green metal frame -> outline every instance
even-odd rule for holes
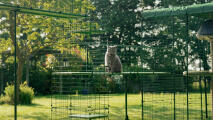
[[[40,15],[53,17],[68,18],[72,18],[85,17],[89,17],[86,15],[75,14],[62,12],[51,11],[38,9],[23,7],[13,5],[5,4],[0,4],[0,10],[6,10],[11,11],[12,9],[12,11],[16,10],[18,13],[22,13],[36,15]]]
[[[154,18],[152,19],[157,19],[160,17],[168,17],[181,16],[185,16],[186,29],[185,31],[186,33],[185,38],[187,41],[187,51],[186,55],[187,59],[187,70],[182,74],[186,76],[186,81],[187,87],[186,85],[187,98],[187,102],[186,106],[187,110],[187,120],[189,120],[189,98],[188,77],[191,76],[213,76],[212,72],[206,71],[189,71],[188,68],[189,62],[188,64],[189,58],[188,59],[189,53],[188,54],[189,35],[189,16],[196,16],[203,17],[209,19],[209,18],[213,18],[213,2],[209,3],[192,5],[179,7],[165,8],[149,10],[145,10],[141,13],[143,17],[143,19],[149,19]],[[206,82],[206,78],[205,80],[205,110],[207,111],[207,95]],[[201,119],[203,119],[202,102],[202,89],[201,92]],[[175,91],[174,94],[174,120],[176,119],[175,110]],[[206,111],[205,117],[208,118],[208,111],[207,113]],[[173,22],[173,26],[174,28],[174,24]],[[173,32],[173,36],[174,38],[174,34]]]
[[[208,3],[204,4],[200,4],[181,7],[166,8],[151,10],[146,10],[141,13],[143,17],[147,19],[148,18],[165,17],[169,16],[190,15],[197,15],[204,14],[213,15],[213,3]],[[3,10],[12,11],[15,13],[14,18],[15,16],[14,22],[16,26],[16,14],[19,13],[29,14],[36,15],[40,15],[52,17],[57,17],[70,19],[75,18],[80,18],[89,17],[86,15],[75,14],[69,13],[52,11],[37,9],[22,7],[13,5],[5,4],[0,4],[0,10]],[[169,74],[171,73],[157,72],[124,72],[119,74],[146,74],[150,75],[161,74]],[[95,72],[83,72],[85,73],[79,72],[73,73],[69,72],[65,73],[59,73],[64,75],[77,74],[105,74],[107,73]],[[14,110],[15,108],[14,115],[14,119],[16,120],[17,118],[17,112],[16,87],[17,87],[15,83],[15,98],[14,103],[15,101]],[[14,79],[16,84],[16,52],[14,53],[15,61],[15,67],[14,65],[15,72]],[[126,103],[126,119],[128,120],[127,107],[127,90],[126,93],[125,99]],[[87,31],[83,34],[91,34],[94,32],[90,30],[91,31]],[[188,38],[188,24],[186,29],[187,33],[186,38]],[[15,41],[14,45],[16,49],[16,38],[15,39],[14,37]],[[188,109],[187,112],[187,119],[189,119],[188,113]],[[188,23],[188,18],[187,17],[186,23]],[[187,102],[187,110],[188,108],[188,100]],[[14,29],[15,34],[16,33],[16,29]],[[187,77],[189,73],[187,70]],[[79,33],[82,33],[82,31],[79,31]],[[175,110],[175,105],[174,107],[174,112]],[[187,89],[187,93],[188,95],[188,91]],[[127,80],[126,83],[127,85]]]
[[[14,93],[15,91],[14,98],[14,120],[17,120],[17,90],[16,92],[17,88],[17,75],[16,71],[17,73],[16,67],[17,69],[16,64],[17,60],[16,59],[16,51],[17,47],[16,32],[16,27],[14,29],[15,36],[14,39],[14,46],[15,50],[14,55],[14,82],[15,80],[14,89]],[[17,13],[18,12],[14,11],[14,26],[16,26],[16,24]]]
[[[56,75],[87,75],[91,74],[102,75],[124,75],[128,74],[126,75],[131,74],[135,74],[150,75],[154,75],[165,74],[163,75],[167,74],[167,75],[172,73],[166,72],[129,72],[115,73],[101,72],[54,72],[51,74]]]
[[[144,18],[162,17],[173,16],[188,15],[197,15],[206,14],[213,15],[213,1],[212,3],[198,4],[186,6],[180,7],[164,8],[159,9],[147,10],[142,11],[142,13],[141,13]]]
[[[37,9],[30,8],[17,6],[18,5],[5,4],[1,4],[0,2],[0,10],[4,10],[14,12],[14,25],[16,26],[16,22],[17,14],[20,13],[26,14],[39,15],[52,17],[56,17],[69,19],[78,18],[82,18],[89,17],[86,15],[74,14],[70,13],[60,12],[52,11]],[[15,49],[14,56],[15,61],[14,62],[14,83],[15,81],[14,90],[15,94],[14,99],[14,120],[17,120],[17,90],[16,92],[17,87],[16,82],[17,84],[17,74],[16,67],[17,69],[16,62],[17,62],[16,57],[16,49],[17,45],[16,36],[16,27],[15,27],[14,31],[15,35],[14,42],[15,40],[14,45]]]

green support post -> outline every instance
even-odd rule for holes
[[[128,96],[127,92],[128,90],[127,89],[127,85],[128,77],[125,77],[125,120],[129,120],[128,115],[128,111],[127,104],[128,104],[127,101],[128,103],[127,98],[127,94]]]
[[[187,51],[187,55],[186,53],[187,61],[187,65],[186,63],[187,67],[187,71],[186,82],[187,87],[186,85],[187,99],[187,120],[189,120],[189,97],[188,84],[188,75],[189,77],[188,70],[188,63],[189,65],[188,61],[189,53],[188,49],[189,39],[189,32],[188,34],[189,29],[188,26],[189,28],[188,21],[188,15],[186,11],[186,33],[187,45],[187,49],[186,47]]]
[[[141,97],[142,101],[141,100],[142,104],[141,102],[142,106],[142,110],[141,113],[142,111],[141,115],[142,114],[141,118],[142,116],[142,120],[144,120],[144,91],[143,86],[144,88],[143,84],[143,80],[141,78],[140,76],[140,82],[142,80],[141,90],[141,95],[142,99]]]
[[[201,97],[200,95],[201,100],[200,98],[201,102],[200,100],[201,104],[200,102],[201,106],[201,120],[203,120],[203,107],[202,103],[203,105],[202,98],[202,90],[201,81],[201,77],[199,75],[199,85],[200,93]]]
[[[174,75],[175,75],[174,71],[172,71],[172,76],[173,82],[174,92],[173,96],[174,102],[173,100],[174,108],[174,120],[176,120],[176,90],[175,79]],[[175,35],[174,32],[175,34],[174,27],[174,16],[172,16],[172,41],[173,39],[172,43],[173,41],[172,46],[172,50],[174,50],[174,39],[175,41],[174,37]],[[174,57],[172,53],[172,63],[174,64],[175,63],[173,57]]]
[[[208,109],[207,105],[208,107],[207,98],[207,78],[205,76],[205,84],[204,82],[205,90],[205,110],[206,112],[205,117],[208,118]]]
[[[213,120],[213,78],[211,75],[210,88],[211,100],[212,104],[211,107],[211,120]],[[211,53],[210,51],[211,57],[211,61],[212,59],[211,64],[212,65],[211,69],[213,73],[213,40],[211,40],[210,43],[210,47]],[[208,112],[208,111],[207,110],[207,112]],[[207,117],[208,117],[208,116],[207,115]]]
[[[17,90],[16,92],[17,88],[17,80],[16,65],[16,51],[17,47],[16,34],[16,21],[17,13],[15,9],[14,14],[14,27],[15,25],[14,30],[14,35],[15,33],[14,37],[15,35],[14,40],[14,51],[15,49],[14,54],[14,83],[15,81],[14,88],[14,93],[15,91],[14,98],[14,120],[17,120]]]

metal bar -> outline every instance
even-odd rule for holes
[[[128,77],[126,77],[125,80],[125,120],[129,120],[128,117],[128,110],[127,103],[128,105],[127,101],[128,103],[127,97],[128,93],[127,95],[127,85]]]
[[[212,61],[211,62],[211,67],[212,65],[211,69],[213,72],[213,41],[210,41],[210,49],[211,53],[210,51]],[[211,76],[210,87],[211,101],[213,103],[213,76],[212,78]],[[213,104],[211,105],[211,111],[212,109],[211,113],[213,116]],[[211,120],[213,120],[213,117],[211,117]],[[207,112],[208,112],[208,111],[207,110]]]
[[[178,7],[166,8],[157,9],[149,10],[144,10],[142,13],[142,17],[146,19],[151,18],[167,17],[170,16],[178,16],[185,15],[186,11],[188,13],[186,14],[194,15],[198,15],[198,16],[205,13],[209,13],[213,12],[213,4],[212,2],[210,3],[198,4],[194,5],[182,6]]]
[[[188,74],[188,76],[202,76],[206,77],[209,76],[213,76],[213,72],[209,71],[189,71]],[[185,70],[183,73],[184,76],[187,76],[187,72]]]
[[[18,12],[14,11],[14,51],[15,49],[14,54],[14,83],[15,81],[14,88],[14,93],[15,91],[14,96],[14,120],[17,120],[17,74],[16,71],[17,73],[16,66],[16,60],[17,62],[16,57],[16,51],[17,47],[16,34],[16,20],[17,14],[16,13]]]
[[[17,6],[13,5],[5,4],[0,4],[0,11],[1,9],[6,10],[20,10],[17,12],[22,13],[37,15],[42,15],[55,17],[66,18],[70,18],[83,17],[87,17],[87,15],[75,14],[70,13],[60,12],[45,10],[30,8]]]
[[[188,34],[189,29],[188,26],[189,28],[188,21],[188,15],[186,12],[186,36],[187,44],[187,48],[186,53],[187,51],[186,55],[187,59],[187,65],[186,63],[187,67],[186,69],[187,69],[186,83],[188,85],[186,86],[187,96],[187,120],[189,120],[189,96],[188,83],[188,66],[189,62],[188,64],[189,60],[188,61],[189,57],[189,49],[188,51],[189,47],[188,49],[189,41],[189,32]]]
[[[201,120],[203,120],[203,111],[202,107],[203,109],[202,102],[203,104],[202,99],[202,90],[201,81],[201,77],[199,77],[199,83],[200,93],[201,97],[200,95],[201,99],[200,98],[201,102],[200,100],[201,104],[200,102],[201,105]]]
[[[201,105],[201,120],[203,120],[203,104],[202,106],[203,102],[202,97],[202,92],[201,79],[202,81],[201,76],[199,76],[199,85],[200,93],[201,97],[200,95],[201,99],[200,98],[201,102],[200,100],[201,104],[200,102]],[[201,59],[199,59],[199,63],[200,71],[202,70],[202,66]]]
[[[104,74],[109,75],[124,75],[128,74],[126,75],[131,74],[135,74],[150,75],[158,75],[162,74],[163,75],[168,75],[166,74],[170,75],[172,73],[166,72],[125,72],[117,73],[103,72],[96,72],[90,71],[92,72],[53,72],[52,75],[86,75],[90,74],[101,75],[106,75]]]
[[[144,79],[143,81],[142,77],[139,78],[141,79],[140,82],[142,82],[141,87],[141,114],[142,120],[144,120]],[[143,26],[144,22],[142,18],[142,26],[141,24],[142,28],[141,26],[142,32],[144,27]],[[142,72],[143,70],[143,62],[142,61],[143,61],[141,58],[141,64]],[[143,50],[145,49],[141,48],[143,52]],[[141,42],[142,44],[142,40],[141,38]]]
[[[88,65],[89,61],[88,63],[89,58],[88,54],[89,56],[88,51],[88,46],[86,46],[86,51],[87,53],[86,58],[87,56],[86,61],[86,73],[88,70]]]
[[[176,98],[176,90],[175,86],[176,88],[175,84],[174,71],[172,71],[173,74],[172,75],[174,90],[173,99],[175,100],[173,101],[174,107],[174,120],[176,120],[176,100],[175,102]],[[175,41],[174,36],[174,16],[172,16],[172,41],[173,39],[172,44],[172,50],[174,50],[174,39]],[[175,63],[173,57],[174,57],[172,53],[172,63],[174,64]],[[173,51],[173,53],[174,53],[174,52]]]
[[[207,78],[205,76],[205,84],[204,82],[205,90],[205,110],[206,112],[205,117],[208,118],[208,109],[207,105],[208,107],[207,98]]]
[[[143,90],[144,85],[142,84],[144,84],[142,79],[141,83],[142,82],[141,95],[142,99],[141,97],[142,101],[142,120],[144,120],[144,88]]]

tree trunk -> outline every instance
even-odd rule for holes
[[[3,68],[1,71],[1,75],[0,73],[1,77],[0,80],[1,78],[1,84],[0,82],[1,85],[0,94],[2,94],[4,89],[4,77]]]
[[[17,72],[17,82],[16,83],[17,87],[16,92],[17,90],[17,103],[19,103],[20,89],[21,79],[22,81],[23,69],[24,61],[19,58]]]
[[[29,62],[29,58],[27,58],[26,63],[26,80],[28,87],[29,85],[29,71],[30,67]]]

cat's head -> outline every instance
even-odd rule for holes
[[[111,54],[117,54],[117,46],[107,46],[107,52]]]

